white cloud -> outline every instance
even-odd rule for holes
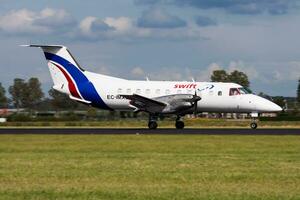
[[[122,17],[116,18],[108,17],[104,19],[104,22],[110,26],[115,28],[117,31],[122,32],[127,32],[133,29],[133,23],[131,19],[127,17]]]
[[[224,70],[229,73],[235,70],[241,71],[247,74],[251,83],[257,81],[267,84],[273,83],[278,83],[286,81],[297,81],[300,77],[300,61],[284,62],[265,62],[247,63],[243,61],[239,60],[240,61],[230,61],[228,65],[223,66],[217,63],[213,63],[208,66],[205,70],[202,70],[196,78],[200,81],[209,81],[211,75],[214,70]]]
[[[37,26],[39,25],[36,26],[33,24],[36,17],[36,13],[33,12],[26,9],[16,11],[12,11],[9,13],[0,17],[0,29],[5,32],[12,33],[48,33],[49,29],[47,27]]]
[[[235,70],[241,71],[245,73],[246,73],[250,80],[250,81],[253,80],[262,78],[259,74],[257,70],[252,66],[249,64],[244,63],[246,62],[240,61],[232,61],[226,66],[227,65],[223,66],[221,64],[215,63],[216,62],[210,64],[206,69],[202,70],[199,73],[196,77],[198,81],[210,81],[210,78],[214,70],[224,70],[228,73],[232,72]]]
[[[288,80],[298,80],[300,77],[300,61],[293,61],[288,63],[290,64],[286,67],[283,67],[281,68],[283,72],[287,72],[289,73]]]
[[[278,84],[286,82],[286,81],[295,82],[300,78],[300,61],[288,61],[284,62],[257,62],[252,65],[254,69],[246,69],[244,70],[251,80],[256,80],[260,81],[264,84]],[[251,77],[251,70],[254,70],[254,76],[252,75]]]
[[[80,31],[79,35],[91,39],[96,39],[101,37],[105,38],[109,36],[108,32],[110,32],[115,29],[114,28],[105,22],[105,21],[92,16],[88,16],[81,21],[79,25],[79,31]]]
[[[93,34],[91,30],[91,26],[94,20],[95,22],[96,18],[97,17],[92,17],[90,16],[85,18],[80,22],[79,27],[79,28],[81,32],[81,34],[88,36],[91,36]]]
[[[96,17],[90,16],[88,16],[81,21],[79,25],[79,34],[75,33],[76,37],[79,37],[85,39],[91,40],[110,39],[114,39],[118,38],[127,37],[133,32],[134,27],[133,27],[131,19],[126,17],[114,18],[109,17],[104,19],[100,19]]]
[[[255,79],[259,78],[259,73],[258,73],[256,68],[252,66],[251,67],[248,63],[248,65],[242,61],[232,61],[229,63],[228,70],[230,72],[231,72],[235,70],[241,71],[247,74],[247,76],[251,79]]]
[[[1,16],[0,17],[0,32],[12,35],[31,36],[48,36],[54,33],[60,33],[56,35],[56,40],[64,38],[78,40],[83,39],[92,41],[101,40],[116,40],[130,42],[155,39],[172,40],[202,39],[200,31],[197,27],[190,25],[183,26],[176,29],[176,32],[170,28],[155,29],[144,27],[139,27],[137,24],[137,19],[127,17],[123,16],[119,17],[107,17],[102,19],[94,16],[88,16],[84,18],[78,23],[69,13],[62,9],[46,8],[38,12],[32,11],[27,9],[13,10]]]
[[[217,63],[212,63],[202,70],[201,66],[199,69],[193,69],[188,67],[184,68],[172,67],[163,67],[156,71],[149,74],[149,77],[154,80],[170,80],[183,81],[181,80],[188,81],[192,81],[193,79],[200,82],[209,81],[213,71],[218,70],[222,70],[222,69],[228,72],[233,72],[231,71],[237,70],[245,72],[249,77],[251,80],[256,78],[258,77],[252,78],[254,77],[247,73],[250,72],[254,74],[258,73],[257,72],[251,69],[247,71],[246,65],[241,61],[235,62],[237,61],[233,61],[229,63],[229,65],[225,67]],[[133,75],[133,77],[139,77],[147,75],[141,67],[136,67],[131,71],[131,75]]]
[[[102,67],[97,68],[96,73],[104,74],[105,75],[110,75],[111,73],[109,69],[109,67],[104,66],[100,66]]]
[[[50,8],[46,8],[39,12],[36,12],[25,9],[18,10],[14,10],[4,15],[0,16],[0,30],[3,32],[13,34],[48,34],[60,31],[56,28],[64,28],[69,25],[74,24],[74,20],[66,11],[62,10],[55,10]]]
[[[280,72],[276,70],[275,70],[271,72],[272,78],[273,76],[273,82],[274,80],[277,81],[281,81],[283,78]]]
[[[297,81],[300,77],[300,61],[290,61],[292,62],[280,63],[276,63],[272,65],[272,70],[270,70],[270,72],[272,79],[271,81],[273,82],[288,81]]]
[[[210,81],[210,77],[213,71],[218,70],[224,69],[223,68],[223,67],[216,63],[211,63],[205,70],[201,70],[200,74],[196,75],[197,82],[198,81]]]
[[[144,70],[140,67],[136,67],[131,70],[131,75],[135,78],[140,78],[144,76],[145,74]]]
[[[61,10],[56,10],[49,8],[45,8],[47,9],[43,9],[39,14],[38,13],[34,22],[34,24],[36,24],[42,26],[58,27],[59,26],[67,26],[74,25],[75,23],[75,19],[68,13],[64,10],[60,9]]]
[[[164,29],[164,28],[168,29],[172,29],[176,28],[185,27],[187,23],[185,21],[178,17],[170,14],[164,10],[160,8],[153,8],[143,12],[142,16],[138,19],[137,24],[139,27],[148,28],[155,28]]]
[[[151,39],[177,40],[188,39],[203,39],[198,28],[196,27],[184,27],[180,28],[175,31],[170,29],[155,29],[139,27],[136,24],[136,20],[131,18],[125,17],[119,17],[117,18],[109,17],[101,19],[91,16],[85,18],[80,22],[79,27],[79,34],[75,34],[77,37],[90,40],[101,40],[105,39],[125,41],[131,41]],[[93,24],[98,21],[104,26],[111,27],[106,29],[99,31],[92,30]]]

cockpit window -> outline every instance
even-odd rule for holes
[[[230,88],[229,95],[230,96],[240,95],[239,89],[237,88]]]
[[[241,95],[246,94],[250,94],[250,93],[247,89],[243,88],[230,88],[229,92],[229,96]]]
[[[246,88],[238,88],[241,94],[250,94],[251,92]]]

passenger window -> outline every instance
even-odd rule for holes
[[[141,93],[141,89],[136,89],[136,93],[139,94]]]
[[[127,94],[131,94],[131,89],[127,89],[126,93],[127,91]]]
[[[170,90],[168,88],[165,92],[166,94],[170,94]]]
[[[150,89],[146,89],[146,94],[150,94]]]
[[[183,92],[181,90],[177,90],[177,94],[181,94]]]
[[[120,87],[117,92],[119,94],[123,93],[122,92],[122,89]]]
[[[159,95],[160,93],[160,89],[156,89],[156,92],[155,93]]]
[[[238,89],[239,88],[230,88],[229,95],[230,96],[240,95],[240,93]]]
[[[222,96],[222,91],[218,91],[218,96]]]

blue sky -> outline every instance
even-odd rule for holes
[[[44,91],[49,90],[52,84],[43,54],[37,49],[28,49],[17,46],[30,43],[53,44],[62,44],[67,46],[84,68],[91,71],[133,79],[144,79],[148,77],[153,80],[186,80],[209,81],[212,70],[221,69],[231,71],[236,69],[246,72],[250,79],[252,91],[275,95],[296,96],[297,82],[300,76],[300,4],[299,0],[200,0],[91,0],[87,1],[71,0],[62,1],[54,0],[24,0],[20,1],[10,0],[0,0],[0,52],[1,66],[0,81],[7,87],[12,84],[13,79],[17,77],[26,79],[30,77],[38,77],[42,81]]]

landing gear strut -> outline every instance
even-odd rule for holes
[[[183,121],[182,121],[180,116],[177,116],[176,122],[175,125],[176,129],[183,129],[184,127],[185,126]]]

